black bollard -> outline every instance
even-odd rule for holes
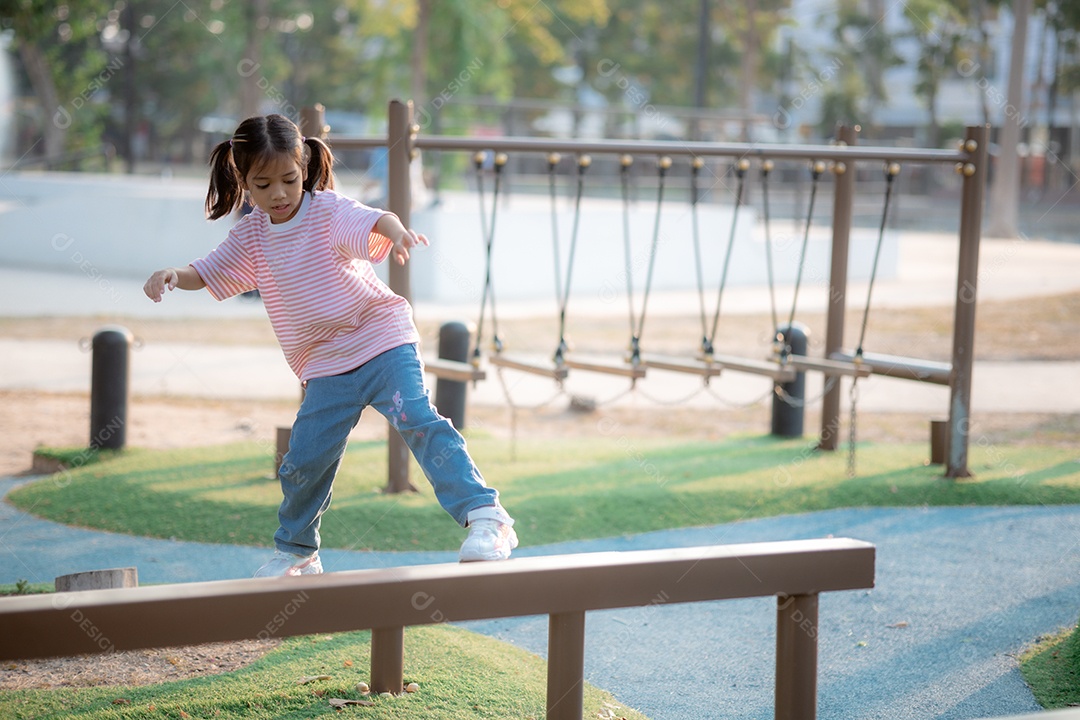
[[[439,378],[436,382],[435,399],[434,403],[440,414],[449,419],[459,431],[465,429],[466,417],[466,401],[467,383]],[[470,347],[470,330],[466,324],[454,321],[445,323],[440,327],[438,349],[438,358],[465,363],[469,363]]]
[[[98,331],[92,340],[91,404],[90,419],[90,447],[97,449],[122,449],[126,442],[126,435],[130,349],[133,341],[133,336],[127,329],[119,326],[107,326]]]
[[[772,404],[771,434],[780,437],[802,437],[804,428],[805,371],[799,371],[793,380],[779,385],[780,391],[774,394]],[[805,356],[807,352],[809,328],[803,324],[795,322],[792,326],[778,329],[778,334],[783,335],[788,354]]]

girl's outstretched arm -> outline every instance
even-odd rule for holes
[[[144,293],[155,302],[160,302],[166,289],[171,290],[178,288],[185,290],[200,290],[207,286],[193,266],[189,265],[182,268],[166,268],[153,273],[144,285]]]
[[[393,244],[391,255],[398,264],[404,265],[409,256],[409,250],[418,245],[430,245],[427,237],[412,230],[405,228],[397,216],[392,214],[384,214],[378,221],[375,227],[376,231],[388,238]]]

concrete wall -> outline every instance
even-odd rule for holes
[[[143,279],[156,268],[184,263],[206,254],[224,238],[233,220],[205,221],[202,208],[206,190],[204,181],[86,174],[8,174],[0,185],[0,261],[5,267],[77,273],[92,279]],[[415,251],[412,263],[413,298],[419,302],[478,303],[484,284],[484,244],[477,196],[465,193],[444,193],[440,205],[414,210],[413,226],[431,237],[432,246]],[[499,205],[493,254],[494,285],[497,299],[554,301],[556,284],[550,205],[545,197],[516,196]],[[618,200],[587,199],[583,202],[570,297],[625,303],[626,281],[622,205]],[[652,286],[655,291],[697,291],[691,212],[686,202],[671,202],[664,205]],[[752,206],[740,208],[727,280],[728,287],[767,284],[764,229]],[[704,286],[712,303],[719,284],[733,218],[732,206],[709,204],[698,208]],[[636,295],[644,291],[655,219],[655,204],[643,200],[631,207],[631,274]],[[803,228],[789,221],[772,221],[773,269],[778,285],[795,281]],[[817,227],[812,230],[802,282],[808,285],[823,285],[828,279],[829,228]],[[853,233],[850,263],[852,281],[869,276],[877,231],[858,230]],[[574,212],[569,198],[560,200],[558,228],[564,284]],[[879,270],[881,280],[896,276],[897,238],[888,232]]]
[[[206,221],[202,208],[206,191],[205,182],[140,177],[73,173],[11,173],[0,184],[0,262],[9,267],[78,273],[116,278],[144,278],[154,270],[167,265],[183,264],[208,252],[225,237],[232,220]]]

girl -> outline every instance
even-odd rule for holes
[[[256,577],[321,573],[319,521],[330,505],[333,482],[351,431],[368,405],[384,415],[403,437],[431,483],[440,505],[469,532],[460,549],[461,561],[506,559],[517,543],[512,520],[499,503],[497,490],[487,486],[456,429],[429,403],[410,305],[378,279],[371,266],[390,257],[404,265],[413,246],[429,244],[426,237],[404,227],[396,215],[362,205],[334,191],[330,148],[318,138],[304,138],[289,119],[277,114],[250,118],[241,123],[230,140],[218,144],[211,153],[212,172],[205,206],[209,219],[221,218],[240,207],[246,191],[255,209],[236,223],[225,241],[207,255],[182,268],[166,268],[153,273],[143,287],[148,298],[160,303],[166,289],[198,290],[205,287],[217,301],[258,289],[286,359],[306,389],[279,474],[283,496],[273,558],[255,573]]]

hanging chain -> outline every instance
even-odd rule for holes
[[[857,383],[858,377],[853,380],[850,392],[850,414],[849,437],[849,449],[847,461],[847,475],[848,479],[854,479],[856,475],[856,453],[857,431],[857,409],[856,409],[858,397]]]

